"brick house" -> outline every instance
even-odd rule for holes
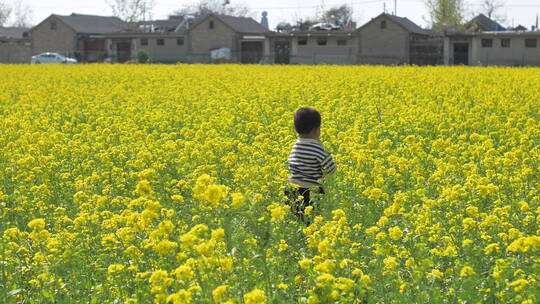
[[[31,29],[32,43],[32,53],[37,54],[45,52],[56,52],[73,57],[81,61],[90,62],[100,61],[106,58],[110,46],[107,47],[104,34],[123,31],[128,25],[118,18],[114,17],[77,14],[74,13],[68,16],[54,15],[50,16]]]
[[[409,19],[383,13],[365,24],[356,31],[359,38],[359,64],[433,64],[442,63],[442,39],[436,36],[432,33],[423,29]]]
[[[229,16],[214,14],[210,14],[197,20],[189,27],[188,32],[190,42],[188,46],[188,62],[210,62],[210,51],[221,48],[229,48],[231,51],[231,62],[248,63],[256,63],[261,62],[269,51],[268,41],[265,35],[269,30],[251,18]]]

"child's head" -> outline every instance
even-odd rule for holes
[[[312,108],[308,107],[304,107],[297,110],[294,116],[294,122],[295,128],[298,133],[301,137],[308,138],[319,139],[320,135],[321,117],[320,113],[316,110]]]

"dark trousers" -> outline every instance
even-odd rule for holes
[[[310,225],[309,216],[305,215],[305,211],[306,207],[311,206],[315,207],[312,200],[311,201],[310,192],[311,192],[310,188],[304,188],[303,187],[296,189],[285,189],[286,203],[291,207],[291,211],[303,222],[308,225]],[[318,187],[317,193],[321,194],[325,193],[323,187]],[[303,197],[302,199],[298,199],[299,195]]]

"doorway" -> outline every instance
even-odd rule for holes
[[[241,45],[241,63],[258,63],[261,61],[263,52],[263,43],[259,41],[255,42],[242,42]]]
[[[83,43],[84,48],[83,55],[83,61],[88,62],[96,62],[102,60],[106,55],[105,40],[85,40]]]
[[[288,41],[276,41],[274,47],[274,63],[279,64],[289,64],[290,62],[290,42]]]
[[[469,65],[469,44],[467,43],[455,43],[454,46],[454,65]]]
[[[121,63],[128,61],[131,59],[131,42],[129,41],[127,42],[117,42],[116,47],[117,45],[117,61]]]

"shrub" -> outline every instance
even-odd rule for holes
[[[137,62],[140,63],[145,63],[149,62],[149,56],[148,52],[147,52],[143,50],[139,50],[136,54],[135,57]]]

